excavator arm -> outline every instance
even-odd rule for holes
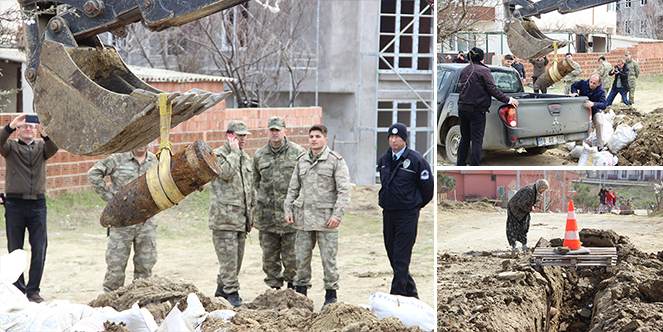
[[[18,0],[27,15],[35,15],[34,23],[24,25],[28,66],[24,75],[34,91],[34,105],[44,129],[59,147],[76,154],[93,155],[130,151],[147,144],[159,136],[158,94],[162,92],[141,81],[127,67],[113,47],[103,45],[97,37],[98,33],[109,32],[122,37],[126,36],[124,26],[140,21],[151,31],[161,31],[170,27],[182,25],[249,0],[62,0],[57,2],[34,0]],[[225,99],[231,92],[213,93],[194,89],[183,93],[170,93],[168,98],[172,103],[172,127],[201,113]],[[68,5],[59,13],[49,9],[60,5]]]
[[[565,40],[554,40],[545,36],[530,18],[534,16],[539,18],[541,14],[549,13],[556,10],[563,14],[577,11],[617,1],[618,0],[542,0],[538,1],[522,0],[504,0],[504,9],[506,22],[504,31],[505,30],[507,37],[507,42],[512,53],[520,58],[527,59],[535,59],[546,55],[553,51],[554,47],[554,42],[557,42],[557,47],[562,47],[569,43]]]

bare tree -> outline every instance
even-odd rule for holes
[[[312,74],[315,57],[311,26],[314,18],[315,2],[303,0],[285,0],[278,2],[279,9],[247,3],[193,22],[178,28],[174,28],[158,33],[149,32],[136,24],[128,29],[129,35],[121,40],[116,41],[121,55],[133,63],[137,57],[150,66],[204,74],[217,74],[237,79],[228,85],[235,95],[238,107],[263,107],[276,105],[282,92],[289,92],[288,105],[293,105],[307,78]]]
[[[484,16],[486,6],[494,7],[489,0],[437,0],[437,10],[438,15],[437,28],[438,43],[444,41],[458,34],[458,32],[475,30],[476,25],[481,21],[486,19]]]

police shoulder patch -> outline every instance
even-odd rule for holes
[[[424,170],[421,172],[420,179],[423,180],[428,180],[429,178],[429,172],[428,170]]]

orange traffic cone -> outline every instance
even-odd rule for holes
[[[562,246],[568,247],[572,250],[576,250],[581,248],[581,244],[575,214],[573,201],[571,198],[569,204],[566,227],[564,241]]]

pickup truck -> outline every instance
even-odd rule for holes
[[[563,95],[526,93],[519,75],[513,68],[494,66],[489,66],[498,89],[507,95],[518,100],[520,105],[517,109],[492,98],[492,103],[486,116],[486,125],[483,146],[483,150],[499,150],[524,147],[528,153],[538,154],[567,142],[583,140],[588,137],[591,126],[590,111],[582,105],[588,97],[574,97]],[[457,152],[461,137],[458,113],[458,102],[460,85],[459,81],[460,71],[468,64],[439,64],[438,69],[438,90],[437,94],[438,106],[438,126],[437,144],[445,147],[448,161],[455,164],[457,159]]]

